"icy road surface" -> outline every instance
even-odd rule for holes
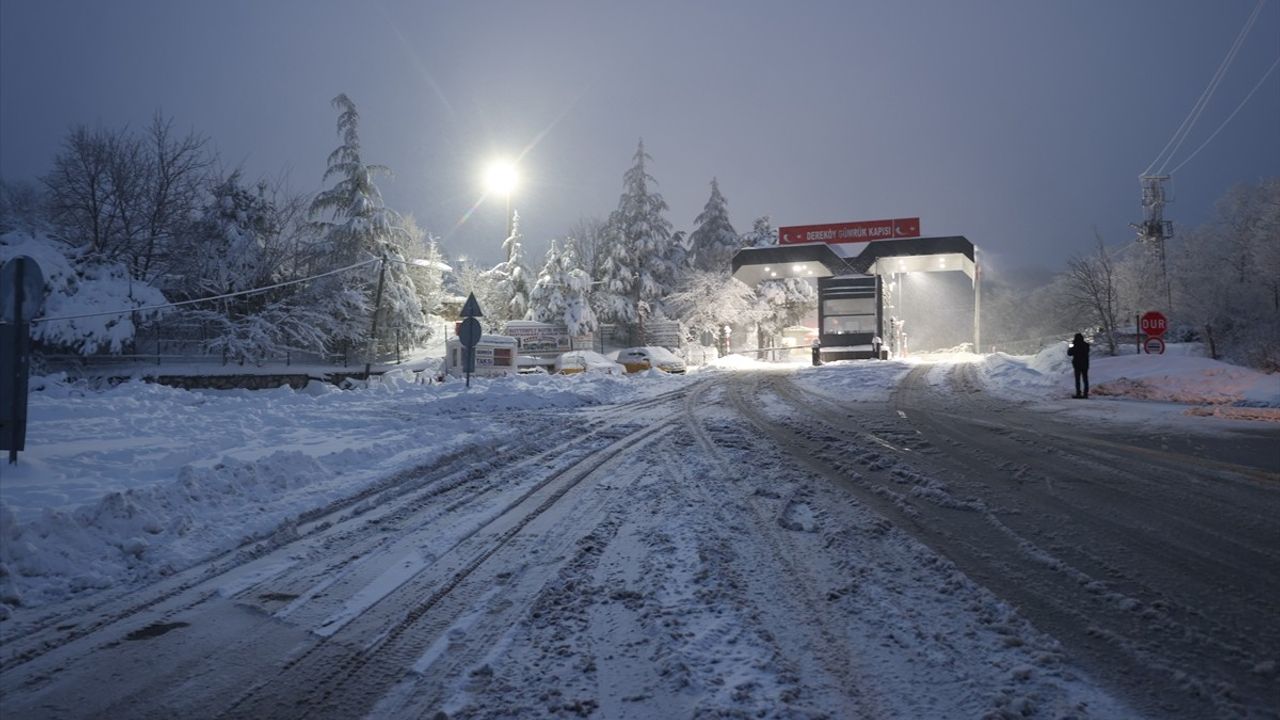
[[[1280,466],[1274,426],[1214,433],[1071,421],[983,392],[973,367],[864,363],[803,370],[706,373],[653,397],[587,409],[512,410],[502,417],[505,434],[464,446],[284,525],[274,534],[140,588],[104,592],[13,617],[0,626],[0,712],[4,717],[451,718],[529,717],[1150,718],[1276,717],[1280,701]]]

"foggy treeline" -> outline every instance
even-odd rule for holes
[[[448,257],[431,234],[384,203],[375,180],[389,171],[361,156],[358,110],[346,94],[335,97],[338,140],[316,194],[295,194],[279,182],[246,179],[241,169],[223,169],[208,137],[175,131],[173,120],[158,116],[142,130],[75,127],[69,131],[48,173],[39,179],[0,185],[0,245],[13,246],[3,256],[40,249],[50,299],[46,317],[217,298],[184,306],[33,326],[33,335],[44,350],[82,354],[131,354],[140,332],[150,329],[194,352],[257,363],[293,351],[322,357],[423,347],[440,332],[468,292],[481,301],[487,331],[500,331],[507,321],[525,319],[564,325],[577,336],[611,323],[630,343],[641,344],[652,323],[677,319],[692,345],[776,347],[784,330],[813,315],[817,300],[815,287],[803,279],[769,280],[752,289],[730,276],[731,257],[738,249],[776,244],[778,235],[767,215],[740,234],[729,221],[727,200],[713,177],[705,206],[688,231],[674,229],[642,140],[626,170],[617,207],[603,217],[586,213],[537,259],[527,258],[518,215],[502,247],[504,260],[491,268]],[[1133,338],[1135,313],[1161,309],[1172,321],[1171,341],[1203,341],[1211,354],[1263,368],[1280,369],[1280,178],[1229,190],[1209,224],[1178,234],[1164,251],[1131,241],[1108,245],[1095,233],[1064,271],[1033,288],[1014,288],[988,277],[982,286],[983,347],[1024,353],[1085,330],[1103,351],[1118,352]],[[970,311],[939,283],[904,284],[920,320],[906,328],[916,338],[954,346],[970,336]]]
[[[1218,202],[1212,219],[1203,225],[1179,232],[1168,243],[1161,258],[1161,248],[1132,241],[1107,245],[1095,229],[1090,251],[1073,256],[1065,270],[1035,289],[1014,289],[995,281],[985,284],[983,300],[984,344],[1016,352],[1032,352],[1035,345],[1062,340],[1081,330],[1093,336],[1096,349],[1113,354],[1129,350],[1134,342],[1136,315],[1153,310],[1162,312],[1170,321],[1169,342],[1203,342],[1208,355],[1268,370],[1280,370],[1280,178],[1266,178],[1257,184],[1232,187]]]
[[[144,130],[73,127],[47,173],[36,181],[6,182],[0,189],[0,245],[10,245],[4,256],[33,251],[44,268],[50,300],[43,315],[55,317],[118,309],[132,312],[103,318],[45,322],[32,327],[41,349],[82,354],[131,354],[142,331],[150,329],[199,352],[255,363],[293,351],[320,356],[426,345],[468,292],[477,294],[488,330],[497,331],[509,320],[528,319],[566,325],[573,334],[590,333],[602,322],[615,324],[623,336],[643,343],[646,323],[679,319],[690,341],[725,341],[729,325],[754,331],[763,346],[817,307],[814,288],[799,280],[770,281],[753,290],[729,276],[729,260],[740,246],[775,244],[777,235],[766,216],[739,235],[728,220],[727,202],[713,178],[709,200],[690,232],[674,231],[642,141],[624,178],[618,207],[604,219],[586,215],[557,240],[531,271],[517,215],[502,248],[506,259],[491,268],[447,258],[432,235],[384,204],[375,180],[389,171],[362,158],[357,107],[345,94],[334,98],[339,144],[330,154],[321,192],[293,194],[282,183],[247,179],[241,170],[221,168],[209,137],[175,131],[173,121],[158,115]],[[150,306],[214,299],[156,311]],[[370,341],[377,306],[377,339]]]

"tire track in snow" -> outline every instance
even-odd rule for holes
[[[858,444],[857,439],[867,424],[887,426],[879,416],[851,419],[846,412],[824,411],[813,397],[779,393],[774,395],[785,404],[771,408],[768,401],[773,389],[787,382],[772,375],[752,389],[737,388],[739,412],[815,476],[828,479],[831,488],[844,488],[859,502],[919,540],[939,556],[955,559],[960,569],[980,585],[990,585],[992,565],[1000,558],[1020,555],[1017,541],[990,528],[978,506],[955,499],[946,487],[908,467],[902,460],[917,462],[929,454],[904,450],[886,459],[879,443]],[[1067,668],[1058,669],[1055,651],[1047,650],[1026,665],[1049,677],[1054,693],[1069,697],[1080,691]],[[992,625],[1017,648],[1030,641],[1033,647],[1054,643],[1029,627],[1022,631],[1010,631],[1005,620]],[[903,483],[920,483],[931,491],[906,493],[893,489]],[[1012,688],[990,688],[993,702],[1001,703],[1011,699],[1003,694]],[[1016,683],[1027,682],[1021,670],[1015,673]],[[1014,698],[1013,706],[1026,707],[1023,700]],[[950,582],[945,582],[943,593],[950,593]],[[1037,628],[1052,634],[1054,626]],[[1046,568],[1038,568],[1042,574],[1050,574]],[[785,418],[772,417],[780,411]],[[762,392],[760,384],[771,388]]]
[[[929,508],[930,495],[899,496],[901,510],[926,521],[905,525],[990,588],[1019,602],[1038,627],[1067,642],[1080,658],[1089,660],[1097,676],[1115,683],[1154,712],[1174,717],[1243,716],[1266,694],[1268,660],[1256,638],[1245,639],[1236,628],[1200,611],[1166,588],[1190,584],[1205,584],[1199,598],[1213,597],[1215,582],[1241,589],[1242,566],[1228,572],[1219,560],[1235,563],[1242,552],[1264,569],[1269,563],[1248,540],[1229,540],[1215,550],[1217,561],[1178,531],[1158,539],[1150,530],[1168,526],[1190,530],[1210,544],[1215,531],[1190,525],[1163,496],[1171,490],[1135,471],[1133,482],[1120,468],[1136,469],[1132,460],[1088,449],[1078,458],[1070,441],[1054,438],[1029,427],[992,434],[989,421],[974,422],[963,414],[932,411],[938,403],[928,385],[932,366],[921,366],[904,379],[894,404],[908,410],[909,420],[948,452],[915,456],[913,462],[953,476],[951,483],[977,494],[976,512],[988,527],[979,527],[957,514]],[[817,417],[832,429],[830,445],[876,419],[877,407],[847,408],[845,412],[814,412],[811,391],[792,403],[801,418]],[[1017,414],[978,394],[963,400],[970,412],[1017,423]],[[1266,570],[1238,605],[1262,608],[1277,603],[1257,590],[1275,582]],[[1162,480],[1177,489],[1177,482],[1190,482],[1196,495],[1207,492],[1193,467]],[[1023,457],[1029,462],[1002,484],[1002,458]],[[1108,560],[1088,548],[1124,548]],[[1119,511],[1124,507],[1144,510],[1139,521]],[[1098,502],[1098,493],[1128,498],[1122,501]],[[811,452],[822,454],[821,432],[803,432],[821,441]],[[1086,545],[1066,541],[1071,535],[1090,538]],[[1116,486],[1126,484],[1149,487],[1144,493]],[[864,479],[888,487],[870,472]],[[1162,568],[1181,567],[1162,579]],[[1171,553],[1170,540],[1186,550]],[[1123,477],[1127,482],[1097,481]]]
[[[801,556],[780,530],[781,516],[765,506],[762,498],[754,493],[742,499],[754,519],[748,530],[759,534],[768,558],[782,570],[787,580],[796,584],[799,592],[786,597],[788,604],[797,605],[803,616],[795,619],[789,627],[773,627],[773,633],[781,639],[795,633],[803,633],[816,651],[822,671],[836,681],[834,690],[846,700],[851,711],[856,708],[859,715],[870,716],[883,709],[877,700],[866,696],[868,686],[858,668],[858,661],[832,625],[834,621],[827,608],[815,600],[822,595],[817,589],[817,581],[793,559]],[[700,394],[691,394],[684,401],[684,418],[697,443],[714,465],[718,466],[721,478],[726,482],[731,478],[741,479],[740,468],[735,468],[722,447],[712,439],[698,414],[698,409],[705,406]],[[741,412],[743,401],[741,389],[734,387],[727,390],[732,404]],[[690,477],[694,487],[698,488],[707,504],[715,503],[703,481]],[[789,499],[778,512],[786,513],[790,505]],[[806,683],[814,684],[817,678],[806,676]],[[808,632],[809,628],[817,628],[816,633]]]
[[[588,477],[629,449],[668,429],[665,423],[635,431],[582,461],[554,473],[519,498],[504,513],[472,534],[450,554],[462,554],[451,564],[443,556],[425,573],[434,577],[417,577],[377,603],[391,607],[386,612],[400,619],[378,633],[372,642],[367,642],[368,627],[344,628],[285,664],[278,676],[266,679],[233,701],[219,717],[260,717],[281,711],[275,696],[280,685],[298,691],[304,688],[324,688],[315,699],[303,696],[293,708],[309,717],[348,717],[365,711],[399,679],[395,674],[412,666],[435,638],[414,632],[417,625],[491,558],[501,551],[529,525]],[[481,532],[500,523],[505,526],[488,538]],[[529,510],[519,509],[528,501],[540,501]],[[449,564],[443,577],[436,576],[441,566]],[[477,539],[475,548],[465,547],[467,540]],[[346,643],[354,640],[358,644],[353,653]],[[425,594],[425,599],[416,602],[410,599]]]
[[[340,572],[363,535],[368,541],[359,549],[370,554],[389,544],[386,535],[367,531],[370,522],[392,517],[411,527],[423,521],[420,511],[467,484],[477,473],[474,444],[421,467],[402,472],[355,495],[304,515],[302,523],[290,523],[268,538],[213,558],[143,589],[54,608],[45,621],[21,636],[5,637],[5,686],[24,678],[23,692],[29,695],[61,677],[60,673],[82,656],[118,647],[121,640],[149,627],[158,626],[220,598],[234,596],[241,601],[254,594],[288,598],[289,592],[274,593],[261,590],[278,576],[328,555],[338,558],[329,567]],[[578,427],[558,428],[553,423],[543,432],[530,423],[522,427],[514,442],[491,444],[481,467],[511,469],[545,464],[597,442],[640,410],[654,408],[688,391],[694,384],[628,405],[610,407]],[[270,660],[257,657],[264,648],[228,643],[222,654],[234,662],[241,657],[264,663]],[[282,553],[294,553],[308,543],[326,542],[329,549],[311,547],[287,562],[272,560]],[[486,492],[484,485],[463,499],[456,498],[448,506],[455,510]],[[144,702],[153,698],[153,690],[146,687],[129,693]],[[547,444],[554,446],[547,451],[532,452]],[[40,668],[23,668],[38,659]],[[512,464],[512,456],[531,454]],[[131,692],[118,686],[107,692]],[[413,532],[421,528],[407,527],[402,532]],[[352,522],[362,523],[352,531]]]

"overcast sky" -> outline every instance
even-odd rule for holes
[[[345,91],[359,106],[365,161],[389,165],[396,176],[381,183],[387,202],[442,238],[449,253],[497,261],[503,226],[501,204],[490,201],[462,220],[482,192],[477,177],[490,155],[525,153],[514,205],[521,213],[531,263],[580,216],[606,216],[615,206],[638,139],[643,137],[675,228],[690,230],[717,176],[739,232],[766,213],[780,226],[919,215],[925,235],[963,234],[980,246],[994,270],[1035,265],[1057,268],[1068,256],[1089,250],[1094,224],[1111,243],[1132,239],[1127,223],[1140,220],[1138,176],[1155,157],[1199,96],[1254,6],[1256,0],[831,2],[380,2],[0,0],[0,176],[11,181],[43,175],[70,125],[141,126],[158,110],[211,137],[225,166],[242,166],[252,176],[287,176],[293,191],[318,191],[326,157],[338,142],[331,98]],[[1183,228],[1203,222],[1228,187],[1280,173],[1280,74],[1277,70],[1219,137],[1174,177],[1175,202],[1166,214]],[[1175,165],[1217,128],[1280,54],[1280,2],[1267,5]]]

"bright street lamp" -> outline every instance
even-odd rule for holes
[[[500,194],[504,196],[505,202],[507,237],[512,234],[511,199],[511,194],[517,183],[518,177],[514,163],[505,160],[497,160],[490,163],[486,170],[484,179],[486,188],[489,193]]]

